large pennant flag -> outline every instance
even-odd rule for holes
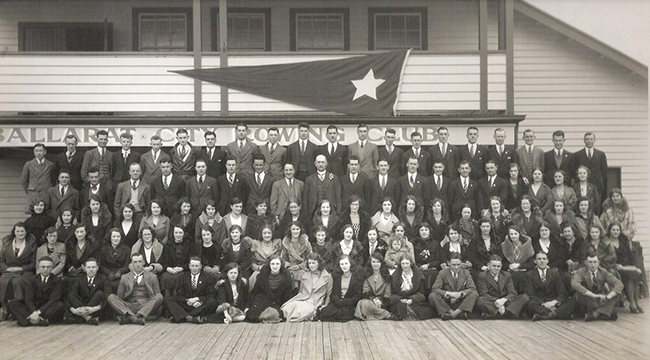
[[[275,65],[249,66],[173,71],[182,75],[261,96],[320,110],[337,112],[352,115],[377,116],[394,116],[402,75],[410,50],[407,50],[334,60],[327,60]]]

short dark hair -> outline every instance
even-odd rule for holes
[[[386,129],[385,133],[390,133],[394,135],[396,134],[396,132],[393,128],[390,128]]]
[[[310,124],[306,122],[301,122],[298,124],[298,128],[305,128],[309,129],[310,128]]]
[[[98,132],[97,130],[96,136],[104,135],[107,136],[109,135],[107,131],[105,130],[99,130]]]
[[[410,136],[411,140],[414,137],[418,136],[422,137],[422,134],[420,133],[421,132],[415,131],[411,133]]]
[[[208,136],[213,136],[217,137],[216,136],[215,132],[211,131],[206,131],[204,134],[204,138],[206,138]]]
[[[123,132],[125,133],[121,133],[119,137],[122,138],[128,139],[131,140],[133,139],[133,134],[132,134],[128,132]]]
[[[177,137],[180,134],[188,134],[188,131],[187,130],[183,128],[179,128],[176,132]]]
[[[360,160],[359,156],[355,155],[351,155],[348,160],[348,162],[352,161],[353,160],[360,161]]]
[[[560,136],[564,138],[565,136],[565,135],[564,131],[560,130],[555,130],[557,131],[553,132],[552,137],[560,137]]]
[[[338,127],[335,125],[330,125],[327,127],[327,131],[332,130],[336,130],[338,133]]]
[[[269,132],[274,131],[279,133],[279,129],[276,127],[271,127],[266,131]]]
[[[47,256],[43,256],[38,259],[38,261],[39,265],[41,261],[49,261],[53,263],[54,263],[54,262],[52,258],[53,257]]]
[[[490,255],[489,262],[493,261],[497,261],[502,262],[502,258],[499,255],[495,254],[491,256]]]
[[[88,262],[92,262],[93,260],[99,267],[99,261],[93,257],[91,257],[87,258],[84,262],[83,261],[84,265],[87,265]]]
[[[263,160],[261,161],[266,162],[266,159],[264,155],[260,153],[257,153],[253,155],[253,161],[258,160]]]
[[[239,127],[243,127],[247,129],[248,129],[248,127],[246,123],[242,122],[238,122],[235,127],[236,130]]]

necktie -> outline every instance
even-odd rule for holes
[[[158,157],[158,152],[154,152],[153,155],[153,159],[154,163],[157,163]]]
[[[442,145],[442,155],[444,156],[446,153],[446,145],[444,142]]]
[[[388,153],[390,155],[392,155],[393,150],[392,146],[388,146],[390,147],[387,147]]]
[[[73,157],[72,156],[74,155],[70,154],[67,154],[67,159],[68,163],[70,163]]]
[[[364,141],[361,141],[360,147],[363,148],[364,146]]]
[[[129,155],[128,152],[124,152],[123,155],[124,161],[126,164]]]
[[[592,151],[590,147],[588,150],[588,158],[591,159],[592,157]]]
[[[214,151],[214,148],[210,149],[209,150],[209,159],[212,160]]]
[[[275,149],[275,145],[271,145],[270,154],[274,154],[273,153]]]
[[[14,248],[14,252],[16,259],[18,256],[18,254],[20,250],[19,248]]]
[[[292,188],[293,188],[293,179],[290,179],[289,182],[289,187]]]
[[[467,178],[463,178],[463,191],[466,192],[467,192],[468,188],[468,180]]]
[[[136,285],[139,285],[140,284],[140,280],[141,274],[136,274],[135,277],[135,281],[134,281]]]
[[[414,154],[416,158],[419,158],[419,149],[415,149]]]
[[[256,179],[257,185],[261,187],[262,184],[261,175],[260,173],[256,173]]]
[[[88,279],[88,287],[91,288],[92,287],[92,283],[93,283],[92,279]]]
[[[473,158],[475,154],[475,146],[473,143],[471,146],[471,157]]]
[[[489,183],[490,187],[494,186],[494,178],[495,177],[491,176],[489,178]]]
[[[185,148],[185,146],[180,146],[180,154],[183,159],[186,156],[187,152]]]
[[[192,275],[192,282],[191,287],[192,285],[192,290],[194,290],[194,292],[197,288],[197,277],[196,275]]]
[[[203,181],[203,176],[200,176],[198,181],[199,185],[202,185]]]
[[[415,176],[409,176],[410,183],[410,187],[413,188],[414,186],[415,180]]]
[[[47,279],[42,277],[41,278],[41,286],[45,286],[47,281]]]
[[[546,281],[546,270],[542,270],[541,277],[542,284],[543,282],[545,285]]]
[[[598,286],[596,272],[591,272],[592,286],[592,290],[590,290],[594,293],[598,293]]]
[[[97,191],[97,184],[93,184],[92,186],[91,184],[91,189],[93,192]]]
[[[498,145],[498,152],[499,156],[502,156],[503,152],[501,144],[499,147]]]
[[[99,151],[100,159],[104,160],[102,159],[104,159],[104,155],[105,153],[104,149],[100,148]]]
[[[441,177],[442,176],[437,176],[437,178],[436,185],[438,190],[440,191],[441,189],[442,184]]]
[[[352,183],[355,183],[356,179],[356,174],[351,174],[351,179]]]
[[[59,192],[61,192],[61,196],[64,196],[65,194],[65,187],[61,187],[61,191]]]
[[[234,178],[233,180],[233,176],[232,174],[228,176],[228,179],[231,187],[233,186]]]
[[[163,180],[165,190],[167,190],[169,186],[169,182],[168,175],[167,175],[163,177],[164,182]]]
[[[132,189],[135,190],[138,188],[138,184],[137,181],[133,181],[135,182],[132,182]]]
[[[242,150],[244,146],[244,141],[240,141],[240,145],[239,143],[240,147],[239,145],[239,150]]]
[[[330,144],[329,153],[330,157],[331,155],[332,157],[334,150],[333,148],[334,148],[333,144]]]
[[[386,177],[384,176],[380,176],[381,178],[381,186],[382,190],[384,190],[386,186]]]
[[[325,174],[324,176],[324,174],[320,174],[319,172],[318,176],[320,180],[320,181],[324,181]]]
[[[301,153],[304,153],[305,151],[305,142],[303,141],[301,141]]]
[[[532,173],[533,167],[533,159],[532,146],[528,146],[527,159],[527,165],[526,163],[529,172]]]

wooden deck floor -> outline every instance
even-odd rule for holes
[[[120,326],[115,322],[105,322],[96,327],[84,325],[59,325],[46,328],[20,328],[14,323],[0,322],[0,359],[153,359],[157,360],[170,359],[384,359],[518,359],[650,359],[650,314],[634,315],[621,308],[618,322],[549,321],[543,322],[497,320],[493,321],[476,320],[443,322],[439,319],[413,322],[367,322],[353,321],[348,323],[250,324],[214,325],[172,324],[167,321],[150,322],[145,327],[134,325]]]

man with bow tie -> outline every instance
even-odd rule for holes
[[[576,270],[572,276],[571,282],[571,286],[575,292],[576,309],[579,314],[585,313],[585,321],[602,320],[617,320],[617,315],[613,308],[617,304],[623,289],[623,283],[612,274],[600,266],[600,262],[597,253],[592,250],[587,255],[584,261],[586,266]]]
[[[74,282],[67,297],[68,305],[66,315],[64,319],[66,323],[76,323],[85,322],[92,325],[99,325],[99,313],[104,308],[106,300],[106,293],[110,293],[110,286],[107,287],[107,279],[105,275],[98,273],[99,267],[99,263],[96,259],[91,257],[84,262],[84,269],[86,276],[78,277]]]
[[[183,275],[179,282],[174,296],[165,296],[164,303],[166,308],[172,316],[172,322],[176,323],[181,322],[202,323],[202,316],[213,313],[216,307],[215,278],[201,271],[203,267],[201,263],[200,257],[192,256],[189,260],[189,272]]]

